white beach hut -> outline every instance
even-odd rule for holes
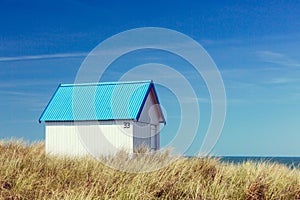
[[[89,154],[98,155],[105,155],[115,153],[121,149],[124,149],[131,153],[141,145],[145,145],[154,150],[158,150],[160,146],[159,132],[161,123],[165,124],[165,120],[162,112],[154,85],[153,81],[135,81],[131,82],[110,82],[79,84],[60,84],[41,116],[39,122],[45,122],[45,135],[46,154],[70,155],[72,156]]]

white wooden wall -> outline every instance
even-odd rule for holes
[[[117,153],[116,152],[121,149],[125,149],[131,152],[133,151],[133,138],[132,140],[133,132],[133,121],[129,120],[130,121],[103,121],[99,122],[95,121],[77,122],[46,122],[46,153],[51,154],[66,155],[73,156],[91,154],[95,156],[111,154]],[[130,123],[129,127],[124,127],[124,122]]]
[[[93,121],[71,122],[46,122],[46,153],[49,154],[66,155],[70,156],[85,155],[90,154],[94,156],[113,154],[121,149],[125,149],[129,152],[133,152],[133,149],[142,144],[145,144],[154,150],[159,149],[160,142],[159,139],[159,128],[161,117],[159,114],[159,109],[158,105],[155,105],[154,94],[152,90],[146,100],[138,122],[131,120],[103,121]]]

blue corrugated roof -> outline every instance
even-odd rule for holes
[[[138,120],[141,110],[149,93],[151,88],[155,89],[152,81],[135,81],[131,82],[110,82],[96,83],[74,84],[60,84],[55,93],[39,119],[41,121],[66,121],[89,120],[105,120],[128,119],[134,119]]]

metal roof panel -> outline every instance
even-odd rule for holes
[[[49,103],[40,117],[40,121],[65,121],[88,120],[106,120],[129,119],[134,119],[138,120],[139,113],[142,108],[146,98],[148,96],[151,86],[154,89],[152,81],[135,81],[131,82],[110,82],[98,83],[76,84],[61,84],[56,91]]]

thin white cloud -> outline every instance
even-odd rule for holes
[[[32,96],[32,94],[30,93],[21,92],[15,91],[10,91],[0,90],[0,94],[10,95],[19,96]]]
[[[19,107],[19,106],[23,107],[22,109],[30,110],[35,111],[39,111],[43,109],[47,104],[49,100],[49,95],[36,93],[28,93],[20,91],[4,91],[0,90],[0,94],[2,101],[0,101],[0,107],[7,107],[7,105],[15,105],[15,107]]]
[[[33,60],[43,59],[47,59],[64,58],[82,57],[88,56],[87,55],[89,54],[85,52],[81,53],[70,53],[54,54],[50,54],[34,55],[24,56],[6,57],[0,57],[0,62],[15,61]]]
[[[59,83],[57,81],[53,80],[13,80],[9,82],[5,81],[0,81],[0,90],[3,89],[11,89],[27,87],[38,86],[49,86],[49,85],[53,86],[57,86]]]
[[[245,39],[232,39],[234,38],[230,39],[217,40],[209,39],[204,39],[200,40],[200,44],[207,46],[220,45],[241,45],[241,44],[246,42]]]
[[[267,82],[267,83],[272,84],[283,84],[295,82],[299,81],[299,79],[289,78],[283,77],[279,77],[281,78],[275,78]]]
[[[292,59],[286,55],[281,53],[270,51],[257,51],[256,54],[260,59],[266,62],[272,63],[284,66],[291,67],[300,67],[300,62]]]

